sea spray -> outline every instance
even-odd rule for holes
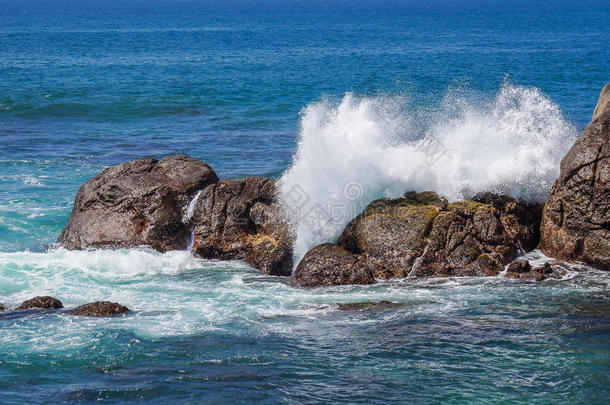
[[[576,128],[565,120],[558,106],[536,88],[517,86],[505,82],[493,99],[483,100],[459,89],[449,91],[437,109],[431,110],[409,108],[406,98],[399,96],[360,97],[348,92],[339,102],[324,100],[308,105],[302,113],[298,146],[292,164],[279,181],[280,199],[293,224],[296,235],[295,248],[295,262],[299,261],[307,250],[318,244],[336,240],[349,220],[359,213],[372,200],[383,196],[397,197],[410,190],[420,191],[433,190],[452,201],[470,197],[477,192],[493,191],[532,201],[544,201],[559,169],[559,163],[577,136]]]
[[[194,241],[194,227],[193,220],[195,207],[200,196],[203,190],[199,190],[194,196],[187,206],[185,207],[183,215],[182,222],[190,227],[190,234],[189,239],[186,250],[189,251],[192,249]]]

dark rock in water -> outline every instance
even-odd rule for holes
[[[518,278],[520,274],[526,273],[532,270],[530,263],[526,260],[515,260],[508,265],[507,270],[507,277]]]
[[[158,161],[154,159],[139,159],[108,168],[82,185],[77,195],[71,215],[67,225],[58,238],[58,243],[69,249],[83,249],[91,247],[108,248],[132,247],[146,245],[160,251],[166,251],[176,249],[185,249],[190,238],[190,228],[188,224],[183,223],[183,210],[197,191],[219,180],[213,170],[205,163],[187,156],[171,156]]]
[[[294,285],[305,287],[313,287],[329,285],[366,284],[371,284],[376,283],[371,270],[366,263],[363,257],[356,255],[337,245],[331,244],[324,244],[311,249],[302,259],[294,272],[292,281]]]
[[[0,312],[5,311],[6,309],[4,305],[0,304]]]
[[[548,261],[543,266],[532,268],[528,261],[515,261],[508,265],[506,277],[531,281],[542,281],[550,278],[559,279],[566,274],[565,270],[562,268],[555,269]]]
[[[363,256],[377,278],[386,278],[412,276],[423,277],[467,276],[493,276],[501,272],[506,264],[518,256],[521,248],[531,248],[537,246],[541,206],[518,202],[511,198],[489,194],[479,197],[485,202],[461,201],[448,205],[434,193],[427,192],[425,198],[418,198],[416,194],[408,193],[405,198],[394,200],[383,199],[372,202],[362,213],[349,223],[339,239],[339,244],[352,253]]]
[[[533,271],[543,274],[547,275],[553,273],[553,269],[550,263],[548,262],[547,261],[544,265],[539,267],[533,268]]]
[[[130,311],[128,308],[117,303],[106,301],[100,301],[91,303],[80,306],[72,310],[67,311],[67,313],[78,316],[101,317],[109,317],[124,314]]]
[[[59,309],[63,308],[63,304],[57,299],[53,297],[49,296],[38,296],[28,300],[24,301],[16,310],[33,309]]]
[[[338,304],[339,310],[348,311],[378,310],[399,308],[403,306],[403,304],[388,301],[372,302],[367,302],[350,303],[342,304]]]
[[[554,184],[544,210],[541,228],[541,239],[540,248],[546,255],[568,261],[580,261],[603,270],[610,270],[610,83],[603,88],[592,120],[561,162],[560,176]]]
[[[226,260],[243,259],[261,271],[273,275],[290,275],[292,263],[292,238],[288,226],[276,201],[275,181],[258,177],[250,177],[242,179],[222,180],[205,188],[199,196],[195,205],[193,218],[194,230],[193,253],[201,257]]]

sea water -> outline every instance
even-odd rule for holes
[[[502,191],[520,198],[543,202],[557,173],[560,160],[590,119],[598,93],[610,77],[609,4],[605,1],[325,1],[146,1],[0,0],[0,303],[10,307],[36,295],[55,295],[68,308],[96,300],[117,301],[134,310],[130,316],[106,319],[75,318],[61,312],[0,313],[0,403],[246,403],[605,403],[610,393],[610,274],[575,266],[563,279],[536,283],[497,278],[409,279],[384,281],[374,285],[295,289],[285,279],[262,274],[243,263],[200,260],[185,252],[158,253],[147,249],[72,252],[52,246],[68,217],[79,185],[106,167],[132,159],[182,153],[204,160],[223,178],[257,175],[279,178],[281,195],[297,226],[297,256],[316,243],[335,240],[347,220],[374,198],[434,189],[452,201],[482,190]],[[337,303],[385,300],[404,304],[390,310],[340,312]],[[323,207],[315,222],[307,214],[315,207]],[[541,264],[546,258],[536,251],[527,256]]]

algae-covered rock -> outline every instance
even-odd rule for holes
[[[386,278],[412,276],[423,277],[442,276],[490,276],[499,274],[506,264],[516,257],[524,247],[532,248],[537,245],[541,206],[517,201],[509,197],[488,194],[477,196],[478,201],[466,200],[448,204],[434,193],[407,193],[404,198],[392,200],[384,199],[374,201],[358,216],[347,225],[338,243],[350,252],[363,256],[377,278]]]

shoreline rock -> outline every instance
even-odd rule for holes
[[[194,233],[192,252],[197,256],[205,258],[227,260],[244,260],[260,271],[271,275],[290,276],[292,268],[292,237],[288,226],[276,201],[275,180],[258,177],[250,177],[240,179],[222,180],[203,189],[195,204],[193,217]]]
[[[217,182],[218,178],[212,169],[205,163],[187,156],[170,156],[158,161],[152,158],[134,160],[108,168],[82,185],[77,194],[72,212],[66,226],[59,236],[58,243],[71,250],[80,250],[92,247],[97,248],[126,248],[147,245],[158,251],[179,250],[185,249],[190,238],[190,227],[183,222],[183,210],[195,193],[209,184]]]
[[[305,287],[352,284],[372,284],[377,279],[416,277],[495,276],[521,253],[539,247],[544,254],[563,260],[581,262],[605,270],[610,270],[610,83],[603,88],[590,123],[562,161],[560,173],[545,205],[517,201],[509,197],[486,193],[450,204],[433,192],[409,192],[399,199],[381,199],[371,202],[362,213],[350,221],[336,243],[317,246],[308,251],[296,268],[291,281],[293,285]],[[68,249],[137,247],[145,244],[159,251],[184,250],[192,243],[191,252],[198,257],[225,260],[243,260],[266,274],[289,276],[292,268],[294,236],[277,202],[275,180],[253,177],[219,180],[212,168],[205,163],[187,156],[171,156],[158,161],[154,159],[139,159],[108,168],[81,186],[67,225],[57,240]],[[515,262],[508,266],[508,277],[535,280],[551,277],[548,268],[532,269],[529,263]],[[185,220],[187,206],[189,215]]]
[[[561,162],[560,176],[555,182],[544,209],[541,227],[541,251],[548,256],[571,262],[583,262],[591,266],[604,270],[610,270],[610,83],[607,83],[601,93],[592,120]]]
[[[518,202],[511,198],[488,194],[478,197],[479,201],[464,200],[449,204],[434,193],[427,192],[424,199],[413,198],[413,193],[408,193],[406,198],[391,200],[384,199],[374,201],[358,216],[348,224],[337,243],[354,254],[363,256],[376,277],[381,279],[406,277],[493,276],[501,272],[506,264],[518,256],[522,247],[533,248],[538,244],[538,229],[541,209],[540,205]]]

